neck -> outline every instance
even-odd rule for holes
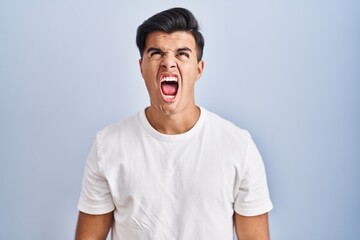
[[[186,110],[184,110],[180,113],[175,113],[171,114],[163,113],[157,110],[152,107],[147,108],[145,111],[146,116],[149,122],[152,126],[155,129],[159,132],[165,134],[172,135],[184,133],[188,131],[195,125],[198,120],[200,116],[200,108],[194,105],[194,107]]]

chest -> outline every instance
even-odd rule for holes
[[[111,167],[107,172],[107,177],[113,197],[116,202],[120,204],[130,200],[143,201],[150,205],[166,201],[176,205],[176,203],[182,204],[202,200],[218,202],[226,202],[231,203],[233,199],[233,192],[235,173],[232,159],[229,159],[222,145],[213,139],[204,139],[200,141],[196,140],[181,143],[173,142],[140,141],[130,148],[119,150],[110,155]]]

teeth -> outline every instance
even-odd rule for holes
[[[165,95],[163,96],[167,99],[174,99],[176,97],[172,95]]]
[[[169,77],[164,77],[160,80],[162,81],[160,82],[169,81],[177,82],[178,79],[176,77],[170,76],[171,77],[167,76]]]

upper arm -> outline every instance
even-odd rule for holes
[[[87,214],[82,212],[79,212],[78,222],[77,224],[75,240],[105,240],[108,234],[113,222],[113,212],[108,213],[104,214],[96,215]]]
[[[98,150],[99,143],[98,136],[94,142],[87,159],[85,166],[83,175],[82,186],[79,200],[78,205],[78,209],[83,212],[85,212],[96,215],[110,212],[114,210],[115,206],[112,197],[109,183],[106,174],[101,166],[105,166],[101,162],[102,158],[99,153],[104,150]]]
[[[268,214],[266,213],[261,215],[255,216],[242,216],[234,212],[235,227],[237,238],[239,240],[270,240],[269,233]]]
[[[264,163],[260,154],[257,148],[250,135],[249,136],[247,150],[245,156],[245,165],[238,168],[243,171],[238,173],[234,195],[235,196],[234,203],[234,210],[239,214],[243,216],[254,216],[262,214],[268,212],[273,208],[269,193]]]

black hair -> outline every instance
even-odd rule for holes
[[[156,14],[145,21],[137,28],[136,43],[140,53],[141,58],[143,57],[143,53],[145,49],[146,39],[147,35],[153,32],[160,31],[168,33],[172,33],[178,31],[186,31],[192,34],[195,40],[197,48],[197,59],[199,62],[202,58],[204,45],[204,39],[202,35],[199,31],[199,26],[197,21],[193,14],[188,10],[184,8],[172,8]]]

